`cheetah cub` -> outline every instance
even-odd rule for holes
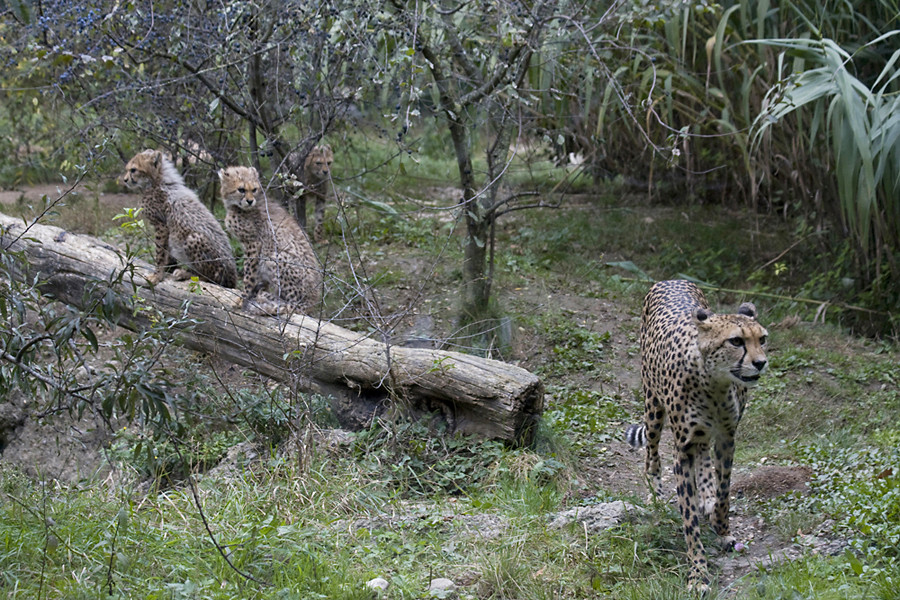
[[[306,224],[306,215],[307,199],[313,197],[315,201],[313,238],[318,243],[322,243],[324,239],[323,225],[325,204],[331,185],[331,169],[334,159],[334,155],[330,145],[320,145],[313,148],[304,160],[302,177],[303,191],[295,205],[297,219],[305,228]],[[289,160],[298,161],[299,157],[297,153],[291,153]]]
[[[218,172],[221,184],[221,194],[226,210],[225,227],[240,240],[245,250],[243,309],[260,314],[270,314],[295,310],[309,315],[321,299],[322,268],[303,229],[277,202],[269,202],[262,192],[256,168],[232,166]]]
[[[693,588],[705,590],[709,581],[706,555],[700,537],[701,518],[708,517],[726,550],[734,547],[736,541],[729,528],[730,482],[735,446],[735,435],[746,405],[749,389],[755,386],[767,368],[767,330],[756,320],[757,310],[752,303],[743,303],[736,314],[717,314],[712,311],[700,289],[690,281],[678,280],[655,283],[644,300],[640,333],[641,373],[645,404],[643,423],[629,426],[625,433],[626,442],[635,447],[646,447],[645,471],[654,494],[661,492],[659,444],[663,427],[667,422],[674,435],[676,496],[691,565],[688,584]]]
[[[173,276],[176,280],[185,280],[195,275],[206,281],[230,288],[237,285],[237,269],[227,236],[218,222],[193,191],[187,188],[180,174],[162,152],[148,149],[136,154],[126,165],[122,181],[130,190],[142,192],[143,214],[154,228],[156,270],[147,280],[154,284],[166,278],[167,270],[174,269]]]

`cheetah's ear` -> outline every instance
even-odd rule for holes
[[[693,315],[694,319],[698,325],[706,325],[709,319],[714,313],[710,309],[701,307],[694,308]]]
[[[757,310],[754,304],[750,302],[746,302],[741,304],[738,310],[738,314],[744,315],[753,319],[755,319],[757,315]]]
[[[154,168],[159,168],[161,165],[163,156],[161,151],[155,150],[157,151],[152,151],[152,163],[151,163]]]
[[[220,182],[225,180],[225,170],[224,168],[220,168],[217,172]]]
[[[331,145],[329,144],[324,144],[320,146],[320,149],[324,152],[331,152],[332,150]]]

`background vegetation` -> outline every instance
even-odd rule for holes
[[[417,163],[453,151],[456,168],[442,176],[462,188],[465,245],[462,312],[473,319],[490,314],[493,221],[512,210],[560,201],[534,197],[536,158],[575,162],[597,182],[610,178],[647,193],[651,200],[681,205],[718,205],[780,215],[797,227],[797,246],[820,252],[829,269],[801,285],[801,294],[836,306],[857,304],[876,312],[851,311],[842,316],[869,333],[890,333],[898,299],[898,158],[896,2],[710,2],[515,3],[443,5],[360,1],[302,6],[277,2],[200,5],[11,2],[4,14],[3,135],[6,155],[19,157],[4,166],[7,184],[48,176],[61,170],[71,177],[97,169],[114,172],[118,163],[148,144],[194,159],[186,174],[213,200],[209,169],[239,162],[256,164],[279,195],[295,194],[298,160],[327,133],[334,142],[351,130],[391,142],[392,154]],[[342,174],[350,181],[375,168],[386,181],[397,166],[365,162]],[[519,170],[513,190],[501,185]],[[554,190],[570,189],[574,180],[567,179]]]
[[[628,462],[613,449],[623,425],[639,416],[636,311],[649,279],[683,276],[707,283],[715,306],[753,298],[773,325],[773,368],[747,416],[737,463],[748,471],[767,464],[810,468],[810,493],[736,502],[742,514],[760,518],[773,543],[804,548],[811,535],[838,542],[836,552],[801,551],[800,559],[747,574],[712,594],[724,597],[894,598],[898,584],[897,317],[900,300],[900,126],[896,2],[470,2],[109,2],[0,2],[0,187],[15,189],[51,181],[60,192],[2,209],[107,238],[134,256],[147,256],[148,235],[132,217],[116,220],[101,200],[125,160],[143,147],[164,147],[178,159],[188,181],[217,212],[214,169],[231,164],[257,165],[271,194],[287,201],[297,195],[300,159],[323,139],[336,148],[335,187],[342,200],[329,207],[328,245],[318,249],[329,272],[326,313],[343,325],[380,336],[418,327],[447,346],[518,361],[544,378],[549,403],[535,447],[519,449],[435,433],[440,426],[385,420],[335,446],[319,433],[335,426],[326,401],[241,374],[223,381],[221,364],[177,350],[167,322],[139,334],[123,333],[103,302],[83,313],[42,299],[38,282],[15,282],[18,256],[2,251],[0,407],[23,395],[40,406],[37,415],[98,415],[110,431],[107,484],[65,485],[4,467],[0,473],[0,587],[11,597],[277,598],[370,597],[362,582],[388,576],[390,598],[423,597],[431,576],[452,575],[467,596],[482,598],[683,597],[684,566],[676,512],[664,505],[601,535],[547,526],[552,512],[622,497],[643,505],[633,474],[617,485],[603,465]],[[198,477],[242,440],[227,472]],[[471,535],[498,526],[499,536]]]

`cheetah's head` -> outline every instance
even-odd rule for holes
[[[318,145],[312,149],[305,160],[304,167],[307,183],[316,184],[329,180],[334,156],[330,145]]]
[[[257,208],[257,196],[260,191],[260,185],[258,173],[254,167],[232,166],[218,171],[221,185],[220,192],[226,209],[233,208],[244,211],[249,211]]]
[[[163,169],[165,159],[161,151],[148,149],[137,154],[126,164],[124,173],[120,178],[120,182],[133,191],[144,191],[154,184],[162,181]]]
[[[768,367],[766,352],[768,331],[756,321],[757,308],[751,303],[743,303],[736,314],[717,315],[705,308],[696,308],[693,315],[698,333],[698,342],[706,373],[719,381],[728,381],[744,387],[754,387]]]

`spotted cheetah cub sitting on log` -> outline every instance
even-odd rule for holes
[[[142,192],[142,213],[155,230],[155,254],[156,270],[147,280],[154,285],[165,278],[168,270],[174,270],[173,277],[177,280],[185,280],[195,275],[206,281],[230,288],[237,285],[237,268],[227,236],[218,222],[193,191],[188,188],[170,160],[159,151],[147,149],[135,155],[126,165],[122,181],[129,189]]]
[[[241,241],[245,252],[242,309],[259,314],[274,314],[296,310],[303,314],[310,314],[321,299],[322,268],[303,229],[278,203],[269,201],[262,192],[256,168],[232,166],[218,172],[221,184],[221,196],[226,209],[225,227]]]

